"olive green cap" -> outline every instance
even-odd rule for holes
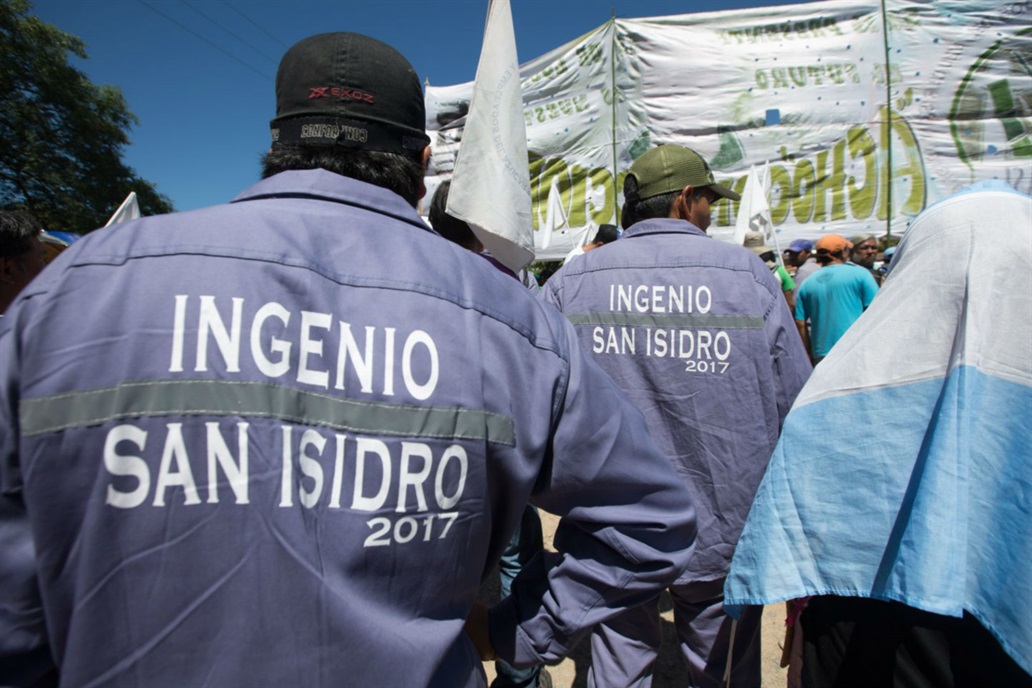
[[[628,173],[636,178],[638,190],[637,199],[626,199],[629,203],[668,193],[680,191],[687,185],[698,187],[708,187],[721,197],[736,201],[740,200],[740,195],[716,182],[712,171],[707,163],[698,153],[682,146],[667,144],[651,149],[635,160]]]

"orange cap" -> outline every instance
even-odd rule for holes
[[[847,239],[840,235],[836,234],[828,234],[820,237],[815,244],[815,248],[817,252],[824,251],[828,253],[839,253],[846,249],[851,249],[852,245]]]

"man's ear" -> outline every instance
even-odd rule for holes
[[[670,218],[690,221],[692,200],[694,191],[694,186],[689,184],[682,189],[675,198],[671,207]]]
[[[12,284],[16,282],[15,273],[17,271],[16,258],[12,257],[0,257],[0,282],[8,284]]]

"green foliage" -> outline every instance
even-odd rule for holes
[[[563,265],[563,261],[536,261],[529,264],[527,268],[535,277],[539,285],[543,286],[552,275]]]
[[[0,152],[0,208],[28,208],[49,230],[87,232],[103,225],[131,190],[136,192],[142,215],[172,212],[172,202],[121,160],[129,128],[137,122],[118,87],[94,85],[83,73],[69,64],[69,54],[86,59],[84,42],[29,14],[29,0],[0,0]]]

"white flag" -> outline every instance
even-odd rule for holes
[[[762,214],[764,231],[766,240],[775,250],[777,262],[784,268],[784,263],[783,256],[777,236],[778,232],[771,218],[770,199],[770,164],[767,160],[760,176],[760,185],[763,190],[763,210]]]
[[[508,0],[490,0],[483,44],[464,132],[454,170],[446,213],[469,223],[477,237],[494,258],[516,272],[534,258],[534,247],[526,133],[520,84],[520,74],[511,12]]]
[[[141,217],[136,194],[135,192],[130,192],[124,201],[111,217],[105,225],[105,227],[121,222],[138,219]]]
[[[744,243],[746,231],[755,231],[763,234],[765,244],[774,250],[776,262],[784,268],[784,261],[772,220],[768,196],[769,190],[769,163],[762,169],[762,174],[758,174],[755,166],[750,167],[745,186],[742,192],[740,205],[735,227],[735,241],[739,246]]]
[[[568,220],[563,206],[560,192],[558,186],[558,177],[553,175],[547,201],[546,216],[540,246],[542,250],[549,248],[554,232],[568,226]]]
[[[763,233],[765,240],[769,239],[769,229],[772,225],[770,218],[770,210],[765,186],[757,173],[755,166],[751,166],[747,178],[745,186],[741,194],[741,199],[735,227],[735,243],[739,245],[743,244],[746,232],[755,231]]]

